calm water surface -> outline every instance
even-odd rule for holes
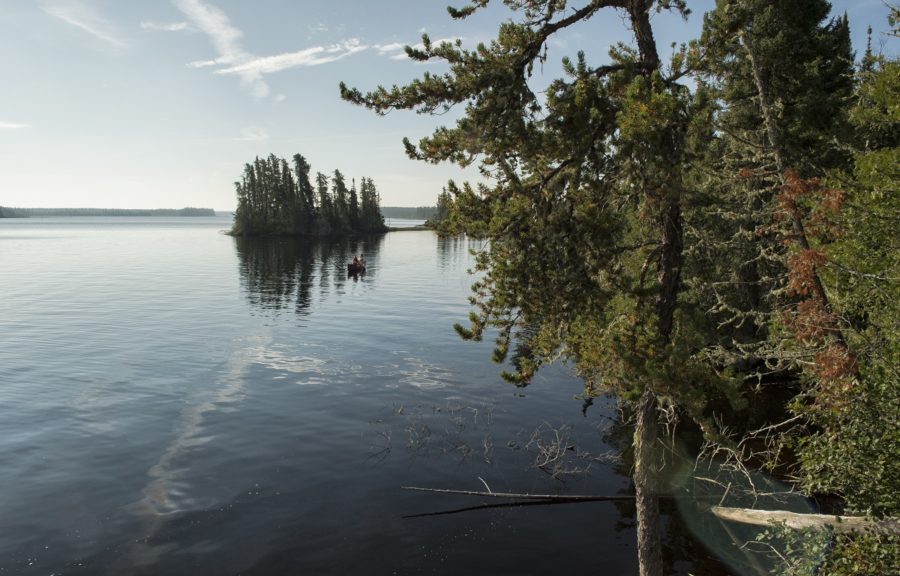
[[[446,515],[421,515],[481,504],[481,499],[404,491],[404,485],[500,491],[616,494],[629,491],[628,467],[609,454],[628,442],[610,400],[598,401],[583,415],[578,381],[561,366],[546,370],[525,390],[503,382],[490,358],[490,344],[461,342],[451,325],[467,318],[471,260],[468,241],[439,239],[429,232],[398,232],[371,239],[323,242],[238,240],[219,233],[230,224],[224,218],[67,218],[0,220],[0,574],[632,574],[637,572],[632,507],[607,503],[493,508]],[[673,573],[712,573],[704,549],[672,527],[666,553]],[[573,446],[553,467],[538,468],[535,462],[559,434]],[[355,252],[366,255],[366,275],[348,279],[345,265]]]

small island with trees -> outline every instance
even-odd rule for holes
[[[379,207],[380,197],[372,178],[362,177],[358,190],[354,178],[348,190],[345,176],[337,169],[330,177],[320,172],[316,173],[314,187],[310,178],[310,165],[301,154],[295,154],[290,162],[271,153],[267,158],[255,158],[253,162],[245,165],[241,181],[235,182],[238,203],[230,234],[240,236],[322,236],[379,233],[388,231]]]

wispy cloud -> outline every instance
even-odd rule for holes
[[[216,7],[198,0],[174,0],[176,6],[203,32],[208,36],[219,55],[219,60],[231,62],[235,62],[243,59],[248,55],[243,49],[240,43],[243,33],[231,24],[229,19],[223,11]]]
[[[144,21],[140,23],[140,28],[147,30],[173,32],[187,30],[189,26],[188,22],[182,21],[177,22],[163,23],[148,21]]]
[[[30,128],[30,124],[18,123],[6,122],[0,121],[0,130],[16,130]]]
[[[234,138],[234,140],[241,141],[263,141],[269,139],[269,134],[264,128],[254,127],[249,127],[241,130],[241,136]]]
[[[45,13],[81,30],[100,40],[109,46],[118,49],[123,49],[127,47],[127,43],[121,38],[112,24],[100,15],[91,7],[77,0],[55,0],[40,3],[40,7]]]
[[[383,55],[393,53],[404,50],[405,44],[401,43],[390,43],[392,44],[380,45],[374,46],[379,55]]]
[[[216,52],[216,58],[191,62],[186,65],[193,68],[216,67],[215,74],[239,76],[242,85],[255,96],[261,98],[266,97],[271,92],[263,76],[294,68],[317,66],[336,61],[367,49],[359,40],[353,39],[326,46],[315,46],[292,52],[266,56],[257,56],[245,50],[241,42],[243,32],[233,25],[224,11],[204,0],[173,0],[174,4],[187,18],[191,25],[207,35]],[[323,24],[316,24],[310,28],[320,33],[328,30]]]
[[[336,61],[361,51],[366,50],[366,46],[360,44],[358,40],[355,39],[329,46],[317,46],[298,51],[269,56],[260,57],[216,71],[217,74],[236,74],[241,75],[254,72],[262,74],[269,74],[293,68],[315,66]]]
[[[218,60],[212,59],[214,60],[207,60],[195,61],[187,63],[186,66],[190,68],[202,68],[220,65],[223,63]]]
[[[194,26],[207,35],[218,55],[214,61],[203,61],[202,64],[192,63],[192,67],[200,67],[204,65],[224,65],[235,66],[255,58],[242,47],[240,40],[243,35],[242,31],[232,25],[227,15],[217,7],[199,0],[174,0],[176,7],[184,13]],[[241,84],[249,89],[253,95],[262,98],[269,94],[269,88],[259,72],[252,70],[240,74]]]

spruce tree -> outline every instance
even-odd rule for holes
[[[333,173],[331,184],[333,203],[333,218],[331,222],[332,228],[336,231],[344,232],[349,229],[350,225],[349,214],[349,192],[346,186],[345,179],[342,173],[336,169]]]
[[[320,225],[330,225],[334,218],[334,210],[333,201],[329,191],[329,182],[327,176],[321,172],[317,172],[316,177],[316,188],[318,200],[319,216]]]
[[[360,230],[366,232],[380,232],[385,231],[384,220],[379,207],[380,202],[378,193],[374,181],[370,178],[364,177],[361,179],[360,190],[361,203],[360,210]]]
[[[316,208],[315,192],[310,181],[310,166],[304,157],[298,153],[293,156],[294,168],[294,175],[296,179],[297,186],[298,206],[299,216],[304,225],[308,226],[312,224],[316,218],[317,213]]]
[[[358,230],[360,226],[360,214],[359,197],[357,191],[355,179],[352,179],[351,187],[349,191],[348,214],[348,220],[351,229]]]
[[[703,196],[688,225],[694,246],[692,297],[708,312],[719,334],[707,352],[716,362],[741,372],[749,385],[778,373],[787,380],[797,365],[789,342],[780,335],[786,307],[798,305],[791,271],[799,266],[814,271],[807,281],[822,311],[828,307],[828,297],[815,269],[805,221],[790,195],[789,186],[811,176],[823,176],[826,170],[846,166],[849,160],[845,147],[835,144],[849,133],[846,109],[852,90],[852,56],[846,17],[825,21],[831,6],[824,0],[800,0],[788,3],[772,0],[718,0],[716,9],[706,16],[702,44],[707,56],[702,90],[707,91],[715,109],[708,120],[711,144],[706,151],[695,181]],[[847,353],[837,326],[830,329],[837,345]]]

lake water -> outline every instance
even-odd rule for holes
[[[483,504],[482,498],[413,492],[401,486],[564,494],[628,494],[628,466],[614,455],[630,440],[609,398],[582,412],[581,383],[562,366],[549,368],[524,390],[503,382],[490,358],[491,344],[463,342],[451,328],[468,315],[470,241],[439,239],[430,232],[396,232],[370,239],[317,242],[288,240],[248,241],[222,235],[230,220],[221,218],[80,218],[1,220],[0,229],[0,574],[636,574],[637,568],[632,504],[599,502],[549,506],[497,507],[450,514],[428,515]],[[673,573],[721,574],[707,552],[667,518],[666,558]],[[346,262],[361,252],[369,263],[366,275],[347,278]],[[560,438],[569,447],[555,463],[538,467]]]

